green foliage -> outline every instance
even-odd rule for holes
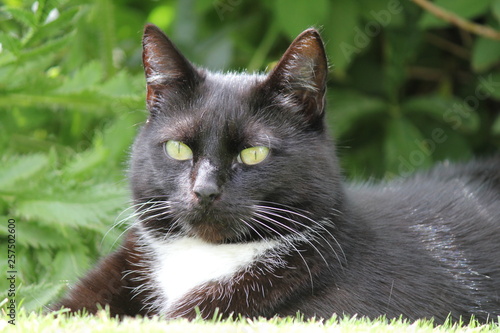
[[[1,14],[7,17],[0,39],[2,50],[0,54],[0,214],[4,222],[11,218],[16,220],[16,257],[18,301],[25,299],[24,305],[29,309],[37,308],[54,298],[66,280],[73,280],[92,264],[95,258],[111,248],[120,231],[113,229],[105,239],[104,234],[110,229],[118,214],[127,207],[128,192],[123,180],[123,170],[127,152],[135,132],[134,125],[143,119],[142,112],[132,113],[143,109],[143,79],[140,73],[132,74],[109,64],[109,50],[101,50],[98,57],[82,55],[79,62],[67,58],[71,49],[83,42],[77,27],[86,20],[94,5],[82,5],[69,1],[39,1],[37,6],[4,7]],[[6,259],[0,262],[1,271],[7,272]],[[6,292],[6,279],[0,282],[1,293]],[[7,238],[7,228],[0,228],[2,239]],[[111,37],[116,34],[112,31],[106,31]],[[6,248],[4,240],[1,247]]]
[[[40,307],[62,291],[66,281],[73,281],[94,263],[97,258],[111,250],[123,229],[113,222],[126,217],[129,197],[124,174],[129,149],[138,125],[145,120],[144,81],[141,66],[140,33],[145,22],[158,23],[193,62],[215,70],[265,70],[277,60],[297,33],[311,26],[320,27],[331,63],[327,117],[337,142],[346,177],[354,179],[403,177],[418,169],[427,167],[443,159],[461,160],[498,151],[500,144],[500,42],[471,34],[437,18],[406,0],[331,0],[289,1],[184,0],[180,1],[90,0],[6,0],[0,8],[0,213],[2,220],[16,219],[16,258],[18,298],[28,310]],[[434,3],[464,18],[496,28],[500,26],[500,0],[439,0]],[[0,229],[0,247],[6,248],[7,229]],[[5,292],[7,281],[0,279],[0,292]],[[1,271],[7,271],[6,260],[1,259]]]

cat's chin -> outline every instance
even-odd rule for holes
[[[249,236],[244,233],[237,233],[233,230],[228,230],[224,231],[220,226],[221,225],[204,224],[202,225],[192,226],[187,232],[188,236],[200,239],[208,243],[215,244],[223,244],[236,243],[249,242],[254,239],[249,239]]]
[[[208,243],[215,244],[223,244],[236,242],[237,236],[233,234],[224,233],[219,230],[214,226],[200,226],[193,228],[188,232],[188,236],[203,240]]]

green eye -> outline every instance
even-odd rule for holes
[[[187,160],[192,159],[193,155],[192,150],[185,144],[179,141],[171,140],[170,140],[165,143],[165,149],[168,155],[173,158],[177,160]]]
[[[260,163],[265,160],[269,153],[269,148],[264,146],[255,146],[257,147],[252,147],[242,150],[238,156],[238,162],[243,163],[249,165],[254,165]]]

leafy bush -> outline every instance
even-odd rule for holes
[[[498,151],[500,144],[500,117],[498,109],[500,94],[500,42],[459,29],[408,1],[396,0],[327,0],[295,1],[192,0],[157,2],[125,0],[54,0],[36,1],[6,0],[0,10],[0,211],[3,220],[16,219],[16,258],[18,297],[27,309],[38,308],[59,294],[67,281],[73,281],[116,244],[123,227],[112,227],[131,213],[127,210],[129,197],[125,174],[128,151],[138,125],[145,119],[144,82],[140,61],[140,42],[142,27],[148,20],[162,27],[190,59],[209,68],[222,70],[247,68],[252,71],[263,70],[277,60],[295,35],[309,26],[320,26],[331,62],[327,116],[337,140],[339,153],[348,178],[355,179],[400,177],[444,159],[461,160]],[[435,4],[481,26],[499,27],[500,7],[497,0],[436,0]],[[6,248],[7,227],[0,228],[1,248]],[[0,279],[0,292],[6,291],[7,281]],[[8,271],[6,260],[0,260],[2,272]]]
[[[88,54],[80,47],[88,41],[87,30],[83,36],[80,29],[99,19],[90,15],[97,5],[80,5],[66,1],[57,1],[58,7],[51,7],[51,1],[40,2],[30,8],[16,7],[4,7],[2,14],[10,19],[4,25],[0,38],[3,50],[0,56],[0,150],[1,154],[0,177],[0,203],[2,220],[6,222],[10,218],[16,219],[16,265],[18,272],[17,281],[19,288],[18,300],[25,298],[25,306],[30,309],[39,307],[51,299],[63,286],[61,280],[73,280],[86,269],[101,252],[108,252],[120,232],[113,229],[103,238],[120,211],[127,207],[128,195],[123,173],[128,149],[135,132],[135,124],[142,120],[143,101],[143,75],[131,74],[110,64],[110,55],[105,44],[96,54]],[[1,260],[2,271],[7,271],[7,260]],[[7,228],[0,228],[2,238],[7,236]],[[5,289],[6,281],[1,281],[2,293]]]

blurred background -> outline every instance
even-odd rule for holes
[[[5,226],[0,228],[0,248],[7,250],[7,220],[16,220],[16,238],[17,302],[29,310],[37,309],[52,300],[96,262],[97,258],[118,245],[123,223],[131,214],[126,173],[129,148],[136,132],[145,118],[145,85],[141,61],[141,36],[144,23],[151,22],[162,28],[190,60],[199,65],[217,71],[264,71],[276,62],[296,35],[312,25],[322,32],[330,62],[327,116],[347,179],[357,181],[402,178],[442,160],[460,161],[497,152],[500,146],[500,26],[500,0],[435,0],[433,9],[421,9],[426,0],[275,0],[182,0],[177,1],[129,0],[47,0],[43,1],[3,0],[0,4],[0,217]],[[6,296],[8,281],[0,278],[0,305]],[[9,271],[5,254],[0,260],[1,272]],[[429,11],[448,17],[447,22]]]

